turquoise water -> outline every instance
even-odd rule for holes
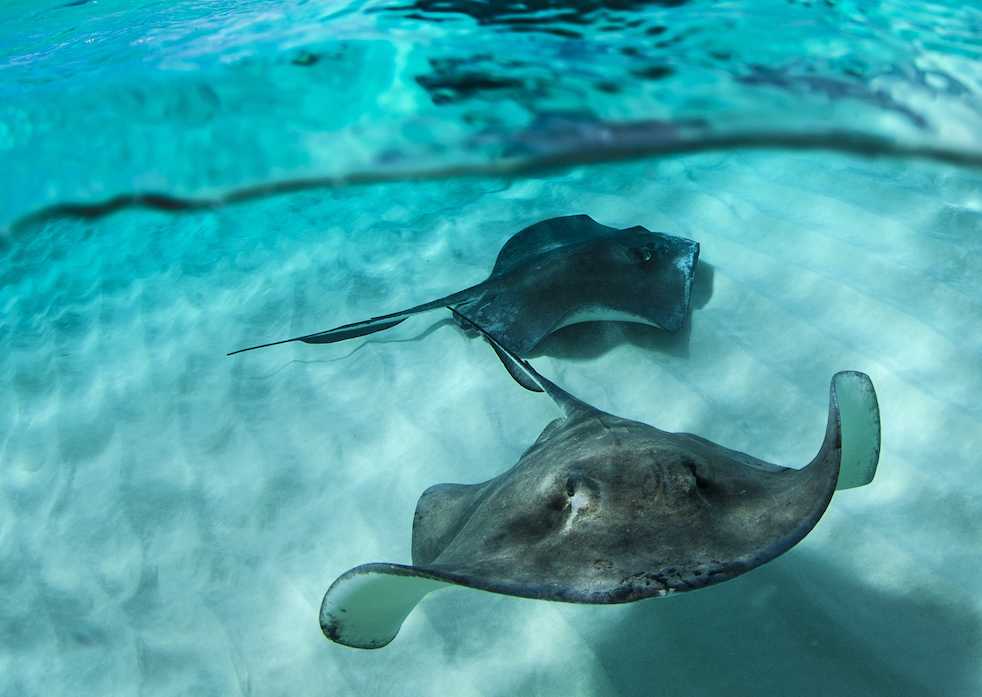
[[[142,3],[95,0],[82,4],[7,2],[0,10],[0,555],[0,691],[4,694],[224,694],[975,695],[982,689],[982,434],[982,152],[980,10],[960,4],[756,2],[548,3]],[[816,529],[788,554],[738,579],[697,592],[621,606],[591,607],[530,601],[455,588],[425,598],[390,647],[369,653],[331,644],[316,624],[320,599],[338,574],[371,560],[409,563],[412,516],[418,495],[435,482],[481,482],[509,468],[558,412],[548,400],[517,388],[485,345],[462,334],[444,314],[420,315],[385,333],[330,346],[291,344],[226,358],[227,351],[408,307],[484,279],[505,239],[534,221],[577,212],[618,228],[639,224],[700,241],[700,268],[687,325],[677,337],[633,325],[566,328],[530,358],[541,372],[599,408],[792,466],[808,463],[824,434],[829,377],[839,369],[863,370],[876,385],[883,417],[883,452],[873,485],[837,494]]]

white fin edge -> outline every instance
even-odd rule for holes
[[[838,404],[841,434],[841,461],[836,490],[840,490],[865,486],[873,480],[877,469],[881,438],[881,425],[877,398],[871,380],[866,374],[853,371],[844,371],[832,376],[832,395]]]
[[[357,567],[346,572],[335,581],[324,596],[320,612],[320,622],[323,633],[331,640],[350,647],[368,649],[384,647],[395,638],[407,616],[426,595],[450,584],[420,575],[414,568],[391,564],[375,563]]]

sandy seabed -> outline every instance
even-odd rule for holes
[[[527,179],[468,179],[305,191],[202,213],[121,212],[97,221],[61,220],[18,231],[0,259],[0,694],[391,695],[975,695],[982,681],[982,175],[946,166],[825,154],[744,151],[573,169]],[[484,481],[508,469],[559,411],[545,398],[514,385],[487,346],[458,329],[443,310],[415,317],[382,334],[328,346],[289,344],[231,357],[228,350],[325,329],[426,301],[485,279],[504,240],[539,219],[582,213],[615,227],[638,225],[695,239],[702,249],[690,316],[678,336],[636,325],[585,325],[564,330],[542,343],[530,360],[541,372],[595,407],[674,431],[688,431],[781,465],[802,466],[817,452],[825,430],[829,379],[839,369],[866,371],[878,391],[884,429],[880,469],[871,487],[837,493],[817,529],[789,553],[743,577],[710,589],[622,606],[594,607],[532,601],[455,588],[425,598],[390,647],[371,653],[333,645],[320,634],[318,603],[334,577],[370,560],[408,563],[415,500],[432,483]]]

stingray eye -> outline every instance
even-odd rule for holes
[[[704,491],[710,488],[710,482],[705,477],[701,476],[697,470],[695,463],[687,459],[684,464],[691,472],[696,486],[700,491]]]
[[[578,479],[573,477],[569,477],[566,482],[566,492],[569,497],[574,496],[577,487]]]
[[[643,262],[647,262],[657,255],[659,251],[657,244],[653,242],[651,242],[644,245],[637,247],[636,250]]]
[[[592,497],[591,488],[587,479],[579,475],[571,475],[559,486],[549,498],[548,505],[552,510],[563,511],[569,509],[579,510],[585,507]]]

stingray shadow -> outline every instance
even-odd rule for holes
[[[861,583],[841,570],[799,553],[774,562],[736,580],[694,593],[638,603],[628,608],[621,621],[599,636],[582,633],[620,695],[652,695],[653,686],[675,685],[685,695],[771,695],[794,694],[802,697],[949,694],[970,694],[978,663],[982,618],[956,602],[946,603],[939,593],[926,590],[892,594]]]
[[[571,325],[560,329],[545,337],[526,357],[532,359],[543,356],[565,359],[582,360],[595,359],[624,344],[631,344],[639,348],[680,358],[688,357],[691,331],[691,318],[694,310],[704,307],[712,297],[714,281],[714,267],[701,261],[696,265],[686,317],[679,331],[673,334],[653,326],[630,322],[594,322]]]

